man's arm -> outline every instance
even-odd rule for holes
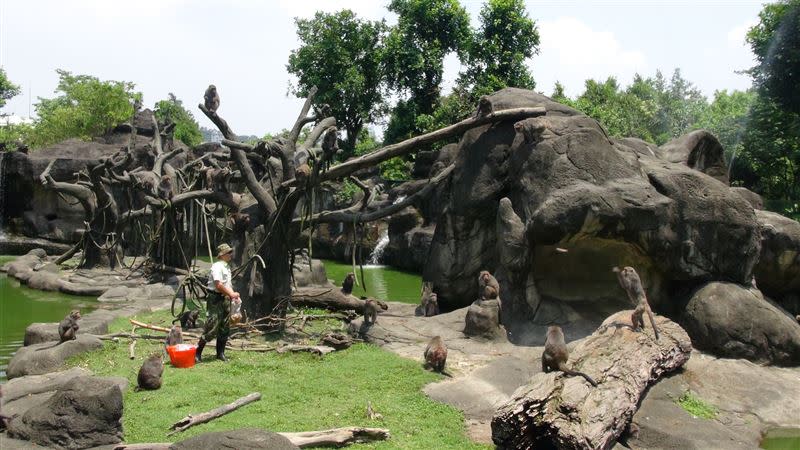
[[[228,288],[219,280],[215,280],[215,286],[218,292],[232,299],[236,299],[240,298],[240,294]]]

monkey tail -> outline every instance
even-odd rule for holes
[[[580,376],[590,383],[593,387],[597,387],[597,383],[589,376],[583,372],[575,371],[568,369],[562,362],[559,366],[559,370],[570,376]]]
[[[659,335],[657,327],[655,323],[653,315],[651,309],[648,307],[646,310],[649,320],[654,331],[655,338],[658,342],[659,338]]]

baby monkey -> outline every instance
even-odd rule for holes
[[[637,306],[631,316],[632,327],[636,331],[640,331],[644,329],[644,323],[643,316],[646,312],[654,331],[655,339],[659,340],[659,335],[657,327],[643,287],[638,273],[631,266],[627,266],[621,269],[615,266],[612,270],[616,273],[621,286],[626,292],[631,302]]]
[[[561,371],[570,376],[581,376],[587,380],[592,386],[596,387],[597,383],[589,376],[582,372],[570,370],[566,366],[569,355],[562,329],[558,326],[549,326],[545,343],[545,348],[541,358],[542,366],[542,370],[546,373],[556,370]]]

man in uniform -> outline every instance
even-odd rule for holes
[[[240,293],[234,291],[231,280],[232,276],[229,264],[233,256],[233,250],[228,244],[224,243],[217,247],[217,260],[211,267],[208,281],[207,318],[203,334],[199,341],[195,357],[196,362],[201,362],[202,352],[207,342],[216,337],[216,357],[223,361],[227,360],[224,353],[226,344],[230,333],[230,324],[231,302],[241,303]]]

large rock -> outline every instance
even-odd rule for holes
[[[3,402],[2,409],[5,414],[11,416],[21,415],[33,406],[40,404],[52,396],[55,391],[73,379],[82,376],[92,376],[91,371],[76,367],[64,371],[52,372],[41,375],[31,375],[12,379],[3,385]]]
[[[696,347],[722,357],[737,358],[744,358],[755,362],[782,365],[800,365],[800,326],[795,319],[763,297],[759,291],[731,283],[721,282],[712,282],[703,286],[692,295],[685,309],[683,321]]]
[[[793,314],[800,314],[800,303],[797,298],[800,294],[800,223],[772,212],[764,211],[757,211],[756,215],[761,229],[761,251],[758,262],[755,268],[755,276],[758,288]]]
[[[121,419],[123,410],[122,393],[118,384],[113,380],[95,377],[82,376],[73,379],[60,388],[52,397],[43,403],[33,407],[20,416],[13,419],[9,425],[9,435],[14,438],[24,439],[49,448],[70,449],[79,449],[122,442],[122,426]]]
[[[85,352],[101,348],[103,345],[101,340],[93,336],[79,335],[76,339],[59,344],[58,342],[47,342],[20,348],[9,362],[6,372],[9,379],[27,375],[36,375],[50,372],[60,367],[66,359]]]
[[[480,337],[488,339],[501,339],[505,338],[505,331],[500,324],[500,300],[477,300],[468,308],[465,319],[465,323],[464,334],[472,337]]]
[[[115,314],[107,310],[96,310],[83,316],[78,322],[79,326],[78,335],[87,334],[99,335],[108,333],[108,325],[115,319]],[[24,345],[27,346],[44,342],[57,341],[60,339],[58,332],[58,323],[33,323],[26,328],[24,340]]]
[[[242,429],[204,433],[176,443],[170,446],[170,450],[221,449],[244,449],[295,450],[300,448],[295,445],[287,438],[279,434],[255,428],[246,428]]]
[[[611,269],[615,266],[632,265],[638,270],[656,310],[677,310],[672,291],[716,279],[750,283],[761,249],[760,228],[752,205],[727,185],[720,171],[719,144],[710,134],[697,132],[658,148],[634,139],[611,139],[595,120],[532,91],[508,88],[490,96],[495,109],[545,106],[546,116],[476,128],[465,133],[459,142],[454,171],[441,195],[445,204],[437,224],[423,278],[432,281],[445,310],[467,305],[474,296],[474,280],[480,270],[498,272],[504,304],[517,320],[535,319],[543,301],[581,305],[582,310],[616,311],[628,303]],[[508,210],[518,218],[524,232],[509,243],[498,224],[499,200],[508,197]],[[515,247],[519,265],[511,269],[500,263],[502,246]]]

